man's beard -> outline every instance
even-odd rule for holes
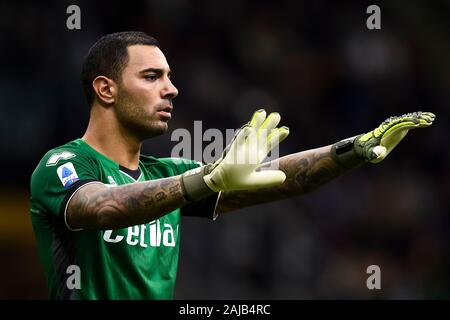
[[[123,88],[117,98],[117,102],[115,105],[117,117],[121,125],[127,129],[131,133],[137,137],[140,141],[161,135],[167,131],[168,127],[167,123],[160,120],[156,112],[156,106],[151,109],[155,110],[155,114],[148,114],[144,108],[135,103],[133,97],[127,93]]]

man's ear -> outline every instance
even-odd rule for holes
[[[102,105],[110,105],[114,103],[116,98],[116,84],[113,80],[108,78],[104,76],[98,76],[93,80],[92,85],[94,90],[97,98]]]

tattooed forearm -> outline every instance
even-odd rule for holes
[[[332,159],[330,154],[331,146],[325,147],[294,154],[279,159],[279,166],[280,170],[284,171],[287,177],[285,182],[277,190],[287,196],[293,196],[303,194],[311,191],[342,174],[345,170]]]
[[[180,176],[176,176],[168,178],[113,187],[108,187],[101,183],[92,183],[81,187],[74,195],[68,204],[67,213],[67,221],[70,227],[75,228],[113,229],[131,226],[148,222],[158,218],[176,209],[181,207],[187,203],[182,190]]]
[[[293,154],[277,159],[279,169],[286,173],[286,181],[279,186],[248,191],[235,191],[222,193],[218,206],[217,211],[221,213],[257,204],[269,202],[307,193],[317,188],[327,182],[342,174],[345,170],[334,161],[330,155],[331,146],[328,146],[320,148],[306,151]]]

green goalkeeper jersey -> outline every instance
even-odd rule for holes
[[[178,175],[202,165],[198,162],[179,158],[160,158],[141,156],[138,170],[129,170],[99,153],[82,140],[78,139],[54,149],[46,154],[35,169],[31,179],[31,216],[39,254],[46,276],[51,299],[173,299],[178,264],[180,237],[180,215],[209,217],[213,218],[217,195],[175,210],[149,223],[113,230],[73,230],[66,224],[65,213],[68,202],[78,188],[88,183],[102,183],[113,186],[163,178]]]

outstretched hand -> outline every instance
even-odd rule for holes
[[[247,190],[274,186],[283,183],[286,178],[285,172],[278,170],[257,170],[263,160],[267,157],[268,153],[289,135],[289,129],[285,126],[277,127],[281,118],[279,114],[275,112],[266,116],[266,110],[260,109],[254,113],[252,119],[239,130],[230,144],[224,151],[221,157],[213,163],[188,171],[182,175],[182,179],[187,199],[192,201],[197,200],[216,192],[239,190]]]
[[[260,109],[254,113],[251,120],[239,130],[234,139],[224,152],[221,158],[212,164],[207,175],[203,178],[208,186],[215,191],[246,190],[277,185],[283,183],[286,177],[284,173],[280,170],[266,170],[258,172],[256,170],[267,156],[269,152],[288,136],[289,132],[288,128],[284,126],[277,128],[281,118],[277,112],[273,112],[266,117],[266,110]]]
[[[365,134],[356,137],[354,144],[355,152],[364,159],[372,163],[378,163],[385,159],[386,157],[406,135],[411,129],[421,128],[430,126],[433,122],[435,118],[434,114],[430,112],[420,112],[420,111],[402,115],[397,117],[391,117],[387,119],[377,128]]]

